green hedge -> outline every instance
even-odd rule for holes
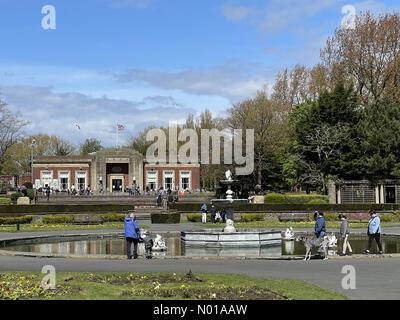
[[[201,222],[202,220],[202,214],[200,213],[194,213],[190,214],[187,214],[187,220],[190,222]],[[211,215],[209,214],[207,214],[207,221],[211,221]]]
[[[287,194],[271,193],[264,196],[265,202],[272,204],[328,204],[329,200],[328,196],[323,195],[311,194]]]
[[[0,205],[10,205],[11,203],[11,199],[9,198],[4,197],[0,197]]]
[[[266,220],[265,219],[265,214],[261,213],[254,213],[250,214],[242,214],[241,217],[241,221],[244,222],[262,221]]]
[[[66,213],[64,214],[75,213],[114,213],[120,213],[135,209],[133,205],[113,204],[76,204],[72,205],[54,204],[39,204],[37,205],[21,205],[17,206],[13,205],[0,205],[0,216],[3,214],[38,214],[55,213],[59,214]]]
[[[174,213],[164,214],[156,213],[152,213],[151,216],[151,222],[157,224],[176,224],[180,223],[180,213]]]
[[[233,204],[234,212],[253,213],[257,212],[262,213],[285,212],[289,212],[293,211],[298,212],[305,212],[309,211],[311,214],[315,210],[326,212],[346,212],[350,211],[361,212],[368,212],[368,210],[373,209],[380,211],[400,211],[400,204]],[[195,203],[179,203],[171,204],[170,203],[169,208],[176,211],[186,213],[200,212],[201,204]],[[220,209],[223,207],[227,208],[229,206],[226,205],[215,203],[215,208]]]
[[[104,214],[99,216],[102,218],[103,222],[124,222],[126,215],[124,214]]]
[[[27,198],[28,196],[30,200],[34,200],[34,191],[35,193],[34,189],[27,189]]]
[[[23,216],[21,217],[0,217],[0,225],[6,225],[17,224],[18,222],[21,224],[28,224],[32,222],[33,217],[31,216]]]
[[[47,216],[43,217],[42,222],[42,223],[47,224],[72,224],[74,220],[74,219],[73,215],[67,215],[65,216],[60,215],[56,216]]]
[[[19,192],[14,192],[16,193],[12,193],[10,197],[11,201],[14,203],[16,203],[18,198],[23,196],[23,194]]]

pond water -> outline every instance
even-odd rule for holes
[[[52,239],[38,239],[15,243],[1,248],[6,250],[48,254],[73,255],[124,255],[126,251],[126,246],[125,239],[121,237],[96,238],[77,239],[54,238]],[[266,256],[305,255],[305,249],[302,243],[294,241],[282,241],[281,246],[270,246],[258,248],[207,248],[203,247],[199,248],[186,247],[181,241],[180,234],[163,235],[166,242],[167,248],[167,252],[153,252],[154,256],[200,256],[209,257],[218,256],[261,257]],[[400,253],[400,236],[388,236],[382,236],[382,244],[385,253]],[[357,254],[361,253],[366,249],[367,243],[367,235],[351,235],[350,239],[350,243],[353,249],[353,253]],[[333,255],[338,254],[338,248],[331,248],[328,254]],[[144,248],[143,244],[139,244],[139,255],[144,255]],[[377,252],[375,243],[372,248],[371,253]],[[155,235],[150,235],[154,238]]]

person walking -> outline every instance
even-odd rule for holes
[[[214,205],[212,205],[211,210],[211,221],[214,225],[216,222],[216,215],[217,211]]]
[[[220,215],[221,215],[222,222],[225,223],[226,221],[226,212],[225,208],[222,208]]]
[[[326,235],[326,231],[325,220],[323,212],[320,212],[316,211],[314,215],[315,219],[315,236],[318,238],[322,238]]]
[[[131,245],[134,244],[133,254],[133,258],[137,260],[138,254],[137,252],[139,239],[141,236],[141,234],[139,226],[136,220],[136,216],[132,213],[125,219],[125,235],[127,247],[127,255],[128,259],[132,259]]]
[[[348,247],[349,251],[348,255],[352,255],[352,249],[348,239],[350,233],[349,228],[349,223],[346,215],[340,214],[339,217],[340,221],[341,219],[340,232],[342,248],[342,252],[338,255],[345,256]]]
[[[202,223],[205,224],[207,221],[207,205],[204,203],[201,208],[202,219]]]
[[[366,251],[365,249],[365,254],[369,255],[372,246],[372,242],[375,240],[377,244],[379,250],[378,253],[379,255],[383,254],[382,246],[380,238],[381,238],[381,232],[380,219],[375,210],[371,209],[373,210],[369,210],[370,218],[368,225],[367,231],[368,237],[368,247]]]

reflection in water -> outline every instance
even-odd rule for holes
[[[197,248],[189,247],[185,247],[181,242],[180,236],[173,234],[164,237],[167,245],[167,252],[153,252],[154,257],[171,256],[237,256],[241,257],[248,256],[255,257],[289,255],[305,255],[305,250],[304,246],[301,242],[293,241],[282,241],[282,246],[273,246],[249,248],[209,248],[203,247]],[[126,243],[124,238],[105,238],[101,239],[90,239],[74,241],[68,241],[48,243],[34,243],[29,243],[18,245],[13,245],[3,249],[10,250],[47,254],[70,255],[125,255],[126,251]],[[400,237],[396,236],[384,236],[382,240],[385,253],[396,253],[400,252]],[[349,240],[353,249],[353,253],[361,253],[366,249],[367,241],[367,237],[363,235],[352,235]],[[145,252],[143,244],[139,244],[138,253],[143,256]],[[341,247],[329,249],[329,255],[335,255]],[[376,253],[375,244],[370,252]]]
[[[293,255],[295,251],[295,241],[283,241],[284,245],[284,249],[286,254],[289,255]]]

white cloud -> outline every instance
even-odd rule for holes
[[[253,95],[264,86],[273,81],[276,71],[271,69],[269,70],[262,66],[255,64],[247,64],[236,61],[230,61],[214,68],[202,69],[189,69],[177,71],[157,71],[138,69],[132,69],[117,73],[110,73],[113,78],[122,83],[137,82],[141,82],[148,85],[168,90],[179,90],[186,93],[199,95],[216,96],[223,97],[233,102]]]
[[[8,104],[10,109],[20,113],[23,119],[30,121],[30,125],[25,130],[27,134],[55,134],[68,139],[77,144],[83,142],[86,138],[95,137],[100,139],[105,146],[113,146],[115,142],[115,125],[119,123],[124,125],[126,129],[120,139],[125,142],[133,135],[148,125],[168,125],[168,122],[186,118],[189,113],[196,113],[195,109],[172,106],[154,106],[143,110],[138,108],[146,103],[142,101],[132,101],[112,99],[106,97],[96,98],[77,92],[58,93],[47,87],[19,86],[0,86],[0,91],[2,96]],[[77,122],[82,130],[76,127]]]
[[[244,19],[250,16],[254,11],[254,9],[249,7],[243,6],[234,5],[226,3],[223,7],[222,9],[222,13],[224,17],[228,20],[233,21],[239,21]]]

